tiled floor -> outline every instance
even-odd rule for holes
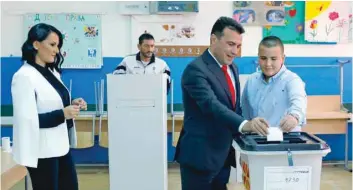
[[[109,175],[107,167],[77,167],[78,174],[80,190],[109,190]],[[341,165],[339,166],[323,166],[321,180],[321,190],[352,190],[352,173],[345,171]],[[181,190],[180,177],[179,167],[173,164],[169,166],[168,175],[168,190]],[[229,184],[229,190],[244,190],[243,185],[241,184]],[[23,181],[10,190],[24,190],[24,182]]]

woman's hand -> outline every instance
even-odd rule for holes
[[[77,105],[72,105],[65,107],[63,110],[65,118],[66,119],[71,119],[75,118],[79,115],[80,109],[81,108]]]
[[[80,106],[78,107],[82,110],[87,110],[87,104],[83,98],[77,98],[72,101],[72,105],[75,105]]]

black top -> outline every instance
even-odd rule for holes
[[[54,75],[49,69],[53,69],[54,68],[48,66],[44,67],[41,66],[35,63],[31,64],[29,65],[31,65],[42,74],[45,79],[52,85],[60,96],[62,100],[64,107],[70,106],[71,102],[70,96],[68,91],[65,87]],[[39,114],[39,127],[42,128],[48,128],[55,127],[64,122],[65,120],[64,113],[62,109],[58,109],[60,110],[53,110],[55,111]],[[73,121],[72,119],[68,119],[67,121],[66,119],[67,125],[68,129],[69,128],[73,127]]]

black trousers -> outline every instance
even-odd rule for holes
[[[33,190],[78,190],[78,184],[77,175],[74,163],[71,154],[71,150],[67,154],[61,157],[39,159],[37,168],[26,167],[30,175],[32,184]]]
[[[199,171],[187,166],[180,165],[181,179],[182,186],[182,190],[227,190],[227,183],[229,182],[229,178],[231,169],[231,165],[225,165],[221,170],[217,172],[213,172]]]

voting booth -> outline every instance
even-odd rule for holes
[[[288,133],[283,133],[283,141],[270,141],[264,136],[260,136],[256,134],[245,134],[236,138],[232,146],[237,146],[236,149],[240,150],[240,163],[242,170],[242,180],[246,190],[271,190],[275,189],[282,190],[320,190],[320,186],[322,162],[322,158],[328,154],[331,151],[329,146],[325,142],[313,135],[302,132],[292,132]]]
[[[110,189],[123,190],[167,190],[167,128],[167,78],[164,74],[146,75],[117,75],[107,74],[107,81],[108,121],[109,147],[109,163]]]

